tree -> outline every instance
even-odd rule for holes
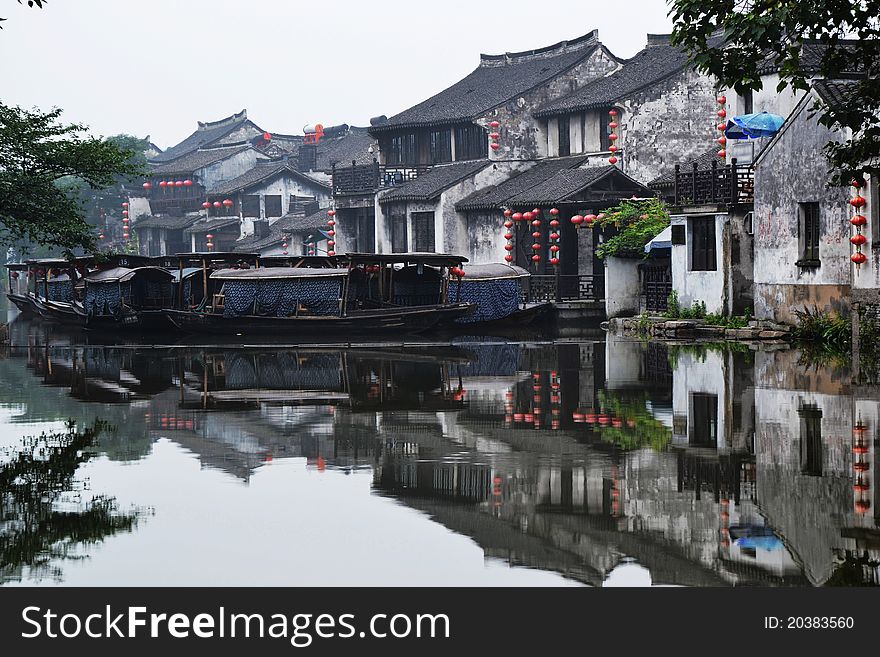
[[[779,72],[778,92],[788,87],[807,91],[811,77],[857,79],[851,102],[837,107],[816,102],[812,108],[820,123],[831,128],[850,128],[853,138],[841,143],[829,143],[826,147],[835,183],[842,184],[863,173],[866,161],[880,154],[880,118],[876,110],[880,103],[880,9],[880,0],[672,0],[670,14],[674,22],[672,42],[686,49],[698,70],[715,76],[723,85],[740,93],[762,89],[761,70],[769,64]],[[803,59],[805,43],[813,54],[819,53],[818,66],[805,66]]]
[[[42,9],[44,5],[47,4],[47,0],[27,0],[27,5],[32,8],[35,6]],[[17,0],[19,4],[24,4],[23,0]],[[0,18],[0,23],[8,19]],[[0,24],[0,29],[4,28]]]
[[[47,113],[0,104],[0,244],[10,244],[24,240],[59,247],[69,251],[75,248],[91,249],[94,245],[93,232],[85,217],[83,189],[99,190],[118,183],[120,176],[135,176],[142,172],[142,164],[138,162],[136,153],[111,140],[105,140],[85,135],[86,128],[78,124],[65,124],[59,121],[62,111],[56,108]]]

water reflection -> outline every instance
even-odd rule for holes
[[[351,349],[134,348],[80,344],[23,324],[12,329],[17,343],[0,362],[0,403],[20,406],[20,418],[37,421],[69,417],[83,421],[98,410],[120,429],[99,438],[96,446],[120,467],[132,467],[155,450],[158,439],[178,444],[206,470],[221,473],[239,486],[238,504],[249,505],[245,492],[270,464],[301,459],[309,472],[334,477],[358,473],[370,476],[372,495],[394,502],[398,515],[412,509],[448,530],[434,539],[438,553],[463,536],[473,540],[487,560],[556,574],[586,584],[644,583],[701,586],[863,584],[877,582],[880,547],[876,460],[880,397],[875,390],[850,386],[846,371],[804,365],[797,351],[758,351],[619,341],[513,344],[488,339],[433,346]],[[361,530],[391,555],[392,518],[377,520]],[[266,550],[281,546],[281,533],[268,526],[260,536]],[[344,506],[362,494],[332,479]],[[424,555],[415,577],[435,578],[431,555]],[[296,539],[322,547],[321,532],[307,532]],[[175,539],[198,546],[199,527]],[[278,496],[278,509],[300,502]],[[49,387],[64,394],[40,394]]]

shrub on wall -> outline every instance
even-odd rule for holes
[[[671,224],[669,214],[664,203],[656,198],[645,200],[627,200],[614,207],[605,210],[592,224],[594,228],[612,227],[618,229],[618,233],[600,245],[596,252],[597,257],[603,259],[609,256],[634,257],[647,257],[643,247],[654,237]]]

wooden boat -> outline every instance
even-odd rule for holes
[[[97,330],[140,330],[169,328],[163,310],[172,306],[174,274],[163,268],[152,266],[142,266],[134,268],[116,267],[94,272],[85,277],[85,291],[82,308],[85,313],[85,328]]]
[[[33,316],[37,313],[32,301],[32,296],[28,290],[28,265],[25,263],[9,263],[5,265],[7,272],[7,291],[6,296],[24,316]]]
[[[211,276],[212,281],[222,283],[221,290],[204,310],[166,310],[165,314],[175,326],[184,331],[233,335],[253,335],[268,334],[295,338],[332,336],[336,339],[343,336],[357,341],[376,333],[411,333],[424,331],[473,311],[473,305],[464,303],[437,303],[429,305],[409,306],[387,302],[383,297],[370,295],[370,275],[361,269],[306,268],[302,267],[265,267],[253,269],[230,269],[215,271]]]
[[[453,286],[450,295],[456,301],[476,304],[476,312],[456,320],[462,328],[477,329],[516,327],[526,326],[549,317],[552,306],[549,302],[531,303],[522,301],[524,295],[522,283],[531,276],[527,270],[520,267],[503,263],[478,264],[464,267],[464,273]]]

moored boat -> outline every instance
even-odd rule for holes
[[[352,266],[348,269],[289,267],[265,267],[253,269],[228,269],[213,272],[211,279],[222,284],[220,291],[203,310],[165,310],[166,316],[180,329],[193,332],[241,335],[271,334],[289,338],[330,336],[360,339],[375,333],[417,333],[454,319],[474,310],[473,305],[464,303],[436,303],[424,305],[407,305],[387,301],[386,296],[394,294],[379,283],[371,285],[371,276],[380,273]]]
[[[477,265],[468,265],[463,270],[463,274],[453,286],[450,295],[456,301],[476,304],[476,311],[455,321],[469,329],[497,328],[525,326],[547,318],[553,306],[549,302],[531,303],[524,301],[523,282],[530,278],[530,272],[520,267],[503,263],[492,263]]]
[[[141,266],[136,268],[116,267],[94,272],[85,277],[85,292],[82,307],[85,314],[85,327],[89,329],[120,330],[140,330],[169,328],[163,310],[172,306],[174,274],[163,268],[152,266]]]
[[[6,295],[10,302],[12,302],[23,315],[30,316],[37,314],[32,301],[32,296],[28,290],[28,265],[25,263],[7,263],[5,266],[7,270],[7,291]]]

